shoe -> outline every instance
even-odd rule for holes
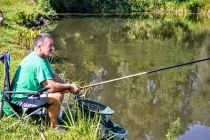
[[[58,126],[57,128],[56,126],[56,130],[59,132],[62,132],[64,129],[63,130],[62,126]]]
[[[57,121],[58,119],[58,124],[61,125],[62,125],[62,119],[58,118]]]

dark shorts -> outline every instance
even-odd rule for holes
[[[47,106],[48,102],[48,100],[47,96],[43,94],[44,95],[39,96],[41,97],[36,97],[32,96],[25,98],[17,102],[16,104],[25,108],[37,108]]]

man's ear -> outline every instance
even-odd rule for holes
[[[39,51],[41,50],[41,43],[38,43],[34,48],[34,50]]]
[[[41,51],[41,43],[38,43],[36,48],[40,51]]]
[[[37,46],[37,48],[41,48],[41,43],[38,43]]]

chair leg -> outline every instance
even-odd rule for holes
[[[40,135],[42,140],[46,140],[46,139],[43,133],[44,129],[43,130],[45,118],[42,117],[44,116],[40,116],[41,124],[41,125],[38,129],[38,131]],[[45,111],[46,111],[45,109],[44,112],[42,112],[45,116]]]
[[[0,120],[3,116],[3,101],[1,99],[0,104]]]
[[[18,120],[18,121],[14,123],[5,129],[3,130],[5,131],[9,129],[10,128],[11,128],[23,120]]]
[[[42,140],[46,140],[46,139],[43,133],[43,129],[44,128],[40,127],[39,126],[38,131],[40,135]]]
[[[32,115],[31,113],[31,115],[27,115],[27,116],[20,120],[19,120],[11,125],[5,129],[3,130],[6,130],[14,126],[20,122],[22,121],[24,123],[26,122],[24,120]],[[42,127],[37,128],[42,140],[46,140],[46,139],[43,133],[43,125],[40,126]],[[35,112],[37,112],[36,110]]]
[[[11,125],[5,129],[3,130],[6,130],[12,127],[20,122],[24,123],[27,118],[28,118],[35,113],[41,110],[43,108],[40,108],[35,111],[29,114],[24,117],[23,115],[23,117],[19,117],[19,120]],[[19,116],[18,114],[17,116]]]
[[[14,114],[15,115],[20,119],[21,119],[21,116],[19,115],[18,114],[13,108],[9,106],[10,109]]]
[[[5,129],[3,130],[9,130],[7,129],[11,128],[20,122],[25,123],[25,120],[31,116],[32,115],[36,113],[37,112],[41,111],[43,108],[40,108],[35,111],[25,116],[27,109],[25,109],[23,110],[23,114],[21,118],[15,111],[13,115],[14,117],[14,115],[18,116],[19,120],[14,123]],[[41,119],[41,126],[37,128],[42,140],[46,140],[46,139],[43,133],[43,125],[44,121],[42,117]],[[13,110],[12,107],[11,109]]]
[[[24,124],[24,119],[20,116],[18,114],[13,108],[9,106],[10,109],[13,113],[14,114],[10,116],[5,119],[6,121],[9,117],[10,118],[15,115],[17,116],[19,120],[11,125],[5,129],[3,130],[6,130],[12,127],[22,121]]]

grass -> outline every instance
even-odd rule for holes
[[[82,112],[77,109],[76,108],[76,112],[69,108],[64,109],[63,122],[62,128],[63,126],[64,130],[60,132],[58,130],[49,128],[46,124],[44,127],[44,135],[47,140],[53,140],[62,138],[64,140],[78,140],[76,139],[85,140],[90,140],[88,139],[95,140],[100,140],[99,131],[100,118],[96,116],[96,117],[93,118],[87,117]],[[7,130],[2,130],[9,126],[14,122],[18,120],[18,119],[13,117],[5,121],[0,120],[0,139],[2,140],[6,139],[5,140],[9,138],[17,140],[26,140],[30,139],[33,140],[41,139],[40,135],[38,130],[40,121],[38,120],[31,119],[27,120],[25,124],[21,123],[17,126],[15,126]]]
[[[76,111],[74,112],[68,108],[64,111],[64,116],[63,121],[64,119],[63,127],[69,130],[68,132],[69,132],[64,138],[64,139],[67,138],[67,139],[71,138],[88,140],[91,139],[95,140],[100,138],[99,135],[99,134],[100,117],[96,116],[93,118],[89,116],[86,116],[85,113],[80,110],[76,109]],[[79,132],[79,136],[78,134]]]

